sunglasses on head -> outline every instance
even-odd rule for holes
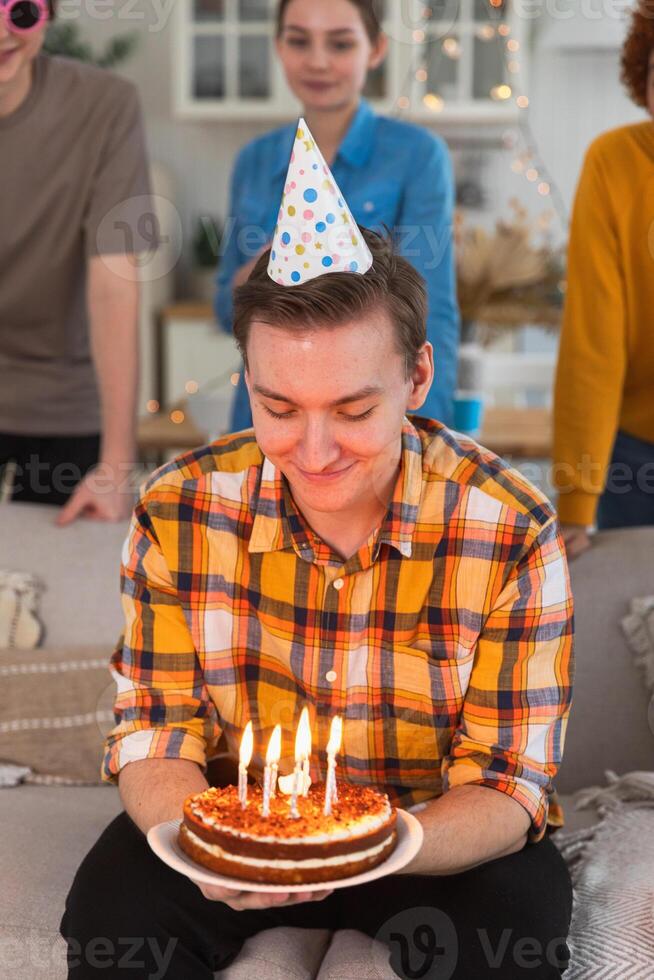
[[[10,32],[24,34],[28,33],[36,29],[49,18],[49,10],[46,0],[6,0],[6,2],[0,2],[0,16],[5,22],[6,27]]]

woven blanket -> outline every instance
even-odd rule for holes
[[[578,803],[594,803],[599,807],[600,821],[592,827],[573,833],[557,833],[550,838],[558,846],[570,869],[574,890],[573,913],[568,943],[571,954],[570,966],[564,975],[566,980],[651,980],[654,976],[654,773],[640,772],[619,779],[609,772],[609,788],[587,790],[578,795]]]
[[[647,686],[654,692],[654,596],[648,596],[631,599],[629,613],[622,618],[621,626],[628,644],[635,655],[636,662],[643,670]]]

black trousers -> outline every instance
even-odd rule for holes
[[[225,903],[206,900],[196,885],[161,862],[150,849],[145,837],[124,812],[108,826],[80,866],[69,893],[59,931],[68,943],[69,980],[136,977],[140,980],[211,980],[214,971],[226,967],[235,959],[245,940],[260,931],[282,925],[305,928],[357,929],[387,945],[392,969],[398,977],[468,980],[528,978],[543,980],[560,977],[570,959],[566,941],[572,911],[572,890],[566,865],[549,837],[536,844],[528,844],[519,852],[453,876],[391,875],[360,886],[335,890],[325,900],[271,909],[234,911]],[[259,963],[257,977],[265,980],[265,966]]]
[[[619,430],[613,448],[611,462],[608,469],[606,487],[599,501],[597,520],[598,529],[603,530],[627,527],[647,526],[654,525],[654,444],[637,438]]]
[[[60,506],[66,503],[76,487],[89,470],[98,463],[100,446],[100,435],[78,436],[37,436],[0,433],[0,471],[4,471],[7,464],[14,463],[16,468],[13,480],[14,488],[11,499],[17,501],[50,504]]]

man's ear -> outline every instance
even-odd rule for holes
[[[434,376],[433,346],[430,342],[426,342],[419,352],[415,367],[411,375],[412,388],[407,403],[407,410],[415,411],[423,405],[431,386]]]

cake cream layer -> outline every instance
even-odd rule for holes
[[[350,784],[339,785],[339,799],[332,807],[332,815],[323,816],[324,784],[312,786],[308,796],[298,798],[299,818],[290,816],[290,798],[282,795],[271,800],[269,817],[261,815],[262,796],[260,787],[248,787],[248,803],[245,810],[241,807],[235,787],[210,789],[187,800],[184,807],[184,825],[207,844],[218,846],[228,853],[263,859],[273,848],[276,857],[293,861],[324,857],[327,850],[331,856],[346,855],[375,847],[388,839],[396,826],[396,812],[391,806],[386,796],[369,787]]]
[[[196,846],[218,858],[253,867],[276,869],[295,869],[299,870],[344,865],[371,859],[381,853],[387,846],[387,835],[381,843],[373,847],[363,850],[341,855],[294,860],[286,859],[257,858],[237,855],[232,852],[224,850],[216,844],[209,844],[200,838],[185,826],[185,831]]]

